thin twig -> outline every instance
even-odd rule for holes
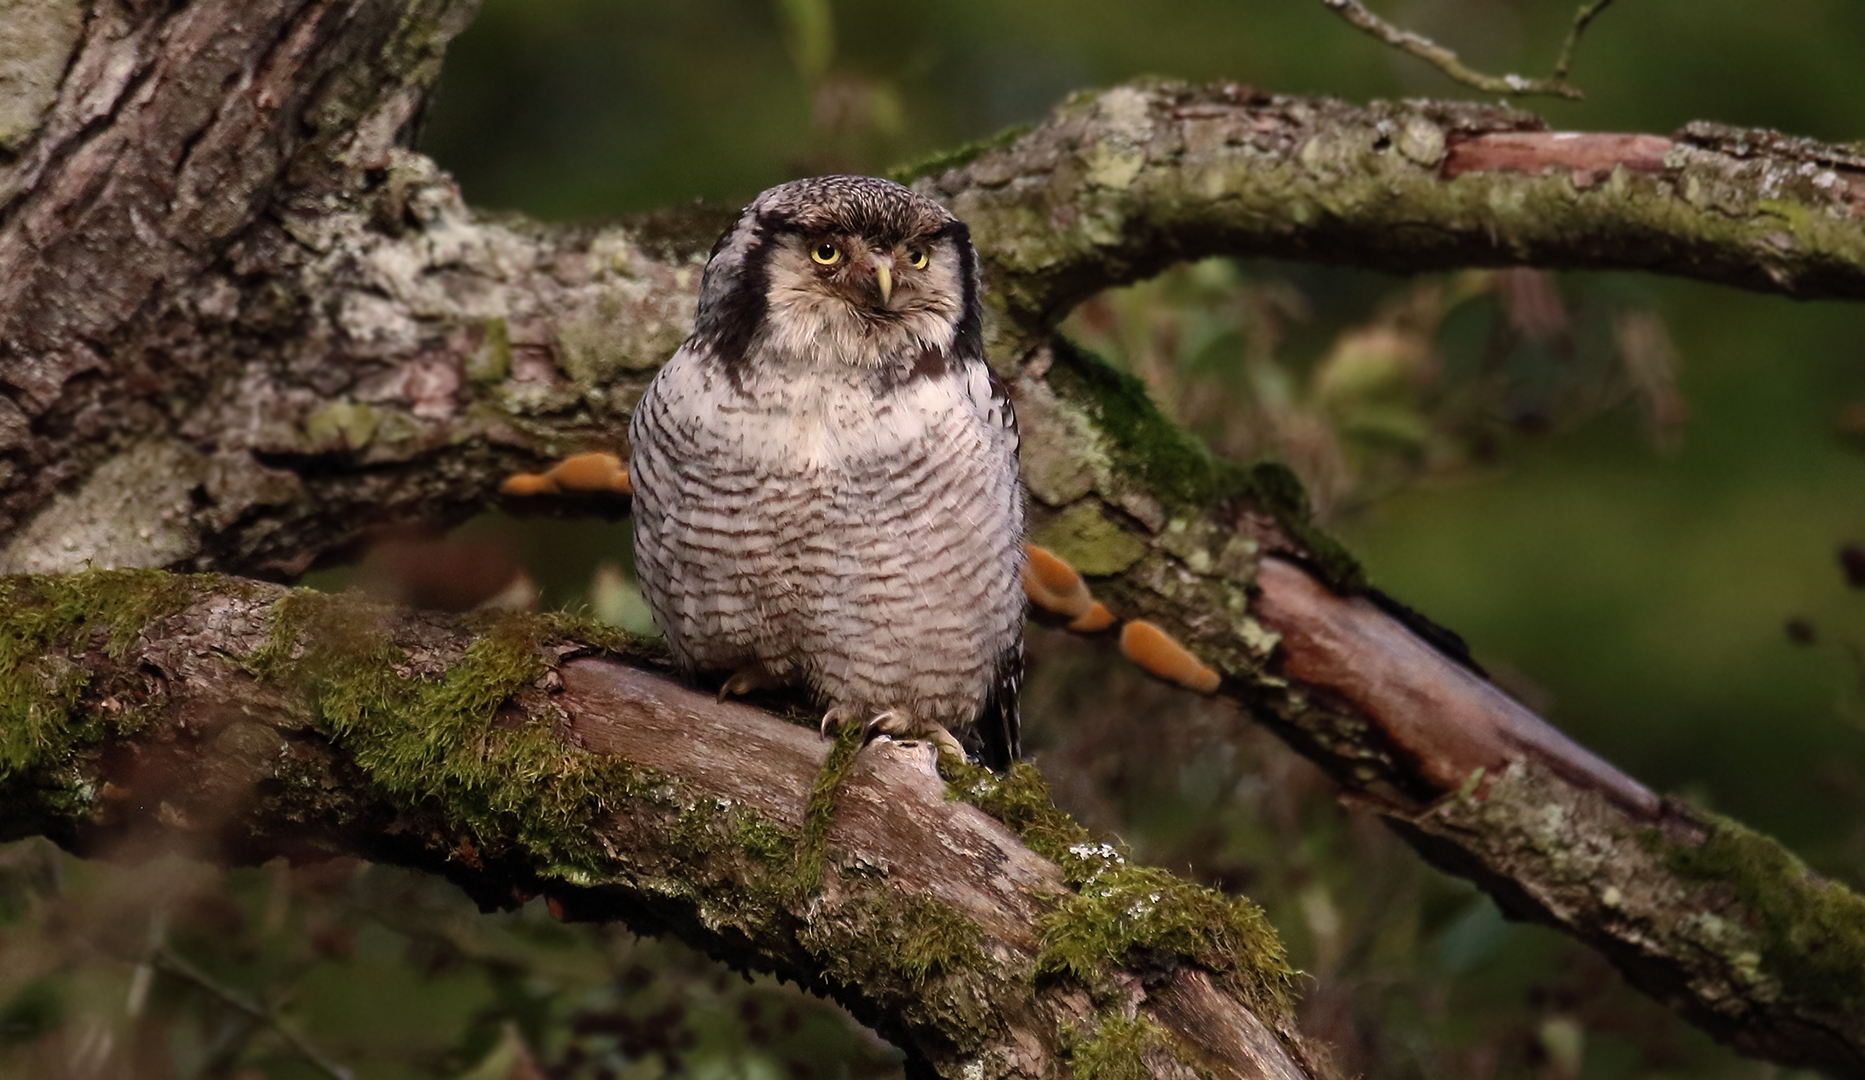
[[[155,964],[164,971],[192,983],[228,1005],[261,1021],[276,1031],[299,1056],[334,1080],[356,1080],[351,1070],[330,1060],[301,1036],[269,1005],[249,998],[225,985],[163,944],[152,953]]]
[[[1582,35],[1592,20],[1614,1],[1612,0],[1595,0],[1590,4],[1583,5],[1576,13],[1573,26],[1564,42],[1552,74],[1552,79],[1565,83],[1574,51]]]
[[[1573,52],[1587,25],[1613,1],[1596,0],[1579,8],[1552,75],[1546,78],[1532,79],[1512,73],[1499,76],[1485,74],[1467,67],[1453,51],[1417,33],[1401,29],[1373,13],[1359,0],[1320,0],[1323,4],[1355,27],[1402,51],[1428,62],[1454,81],[1488,92],[1514,96],[1548,95],[1577,100],[1585,95],[1566,79]]]

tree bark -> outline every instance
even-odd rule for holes
[[[1264,95],[1241,87],[1143,83],[1071,99],[1040,127],[925,164],[907,175],[968,219],[988,267],[992,354],[1017,398],[1035,535],[1093,573],[1095,590],[1121,618],[1149,618],[1179,635],[1234,696],[1388,818],[1428,859],[1479,882],[1511,913],[1561,926],[1722,1039],[1773,1060],[1865,1076],[1865,911],[1849,891],[1814,877],[1770,841],[1659,798],[1526,714],[1459,662],[1448,639],[1365,589],[1350,558],[1311,527],[1287,473],[1218,463],[1153,410],[1139,387],[1050,337],[1054,322],[1084,295],[1202,254],[1270,255],[1405,270],[1476,264],[1644,269],[1805,298],[1865,296],[1865,162],[1852,152],[1776,135],[1694,125],[1672,137],[1549,134],[1526,112],[1436,103],[1368,105]],[[8,10],[38,12],[55,79],[25,126],[0,134],[0,572],[70,573],[87,565],[210,570],[286,579],[392,523],[455,520],[494,504],[502,477],[574,450],[615,449],[645,382],[686,333],[705,251],[730,214],[685,210],[608,228],[565,228],[473,214],[434,163],[393,144],[472,4],[445,0],[91,5],[40,0]],[[608,505],[560,500],[561,512],[604,512]],[[1205,1000],[1177,982],[1172,1001]]]
[[[1276,935],[1233,901],[1130,865],[1112,846],[1076,842],[1059,865],[1034,853],[1009,826],[949,794],[931,743],[829,741],[758,709],[717,701],[647,669],[665,658],[615,631],[548,616],[508,615],[464,621],[240,580],[131,571],[0,580],[0,654],[8,659],[0,706],[0,839],[45,833],[80,854],[141,858],[168,849],[230,864],[351,854],[444,874],[486,906],[512,906],[540,893],[568,918],[623,921],[643,933],[672,933],[738,968],[770,971],[834,998],[941,1076],[1059,1077],[1093,1060],[1164,1076],[1302,1080],[1319,1075],[1294,1029]],[[1014,807],[1025,832],[1062,823],[1028,765],[1004,779],[953,761],[946,764],[973,801]],[[1142,885],[1162,934],[1134,933],[1126,880]],[[1099,889],[1120,897],[1120,917],[1081,903]],[[1106,956],[1081,944],[1112,940],[1129,947]],[[1195,929],[1193,948],[1171,935]]]

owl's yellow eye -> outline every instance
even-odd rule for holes
[[[906,260],[913,269],[923,269],[928,265],[929,257],[926,251],[921,248],[909,248],[905,253]]]
[[[818,245],[811,250],[811,257],[814,262],[827,266],[833,265],[840,261],[842,254],[839,248],[833,244],[825,242]]]

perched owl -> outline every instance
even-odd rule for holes
[[[694,333],[659,372],[633,414],[630,429],[636,560],[643,593],[678,663],[689,672],[728,673],[722,693],[801,683],[827,709],[823,724],[855,723],[896,736],[954,734],[992,768],[1005,769],[1019,753],[1017,694],[1022,665],[1024,518],[1013,407],[983,358],[976,258],[966,227],[938,204],[888,180],[830,175],[781,185],[759,195],[715,246],[702,280]]]

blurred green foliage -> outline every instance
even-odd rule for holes
[[[1865,410],[1864,310],[1621,275],[1459,274],[1409,280],[1347,270],[1214,261],[1085,304],[1065,330],[1146,381],[1163,408],[1229,455],[1288,459],[1379,585],[1465,636],[1506,686],[1639,777],[1782,836],[1825,873],[1865,882],[1865,711],[1860,702],[1865,596],[1846,590],[1833,551],[1865,533],[1865,456],[1837,430]],[[61,857],[36,841],[0,849],[0,1077],[293,1077],[322,1075],[285,1032],[364,1077],[898,1076],[898,1058],[834,1009],[762,978],[747,983],[676,946],[554,921],[541,903],[481,917],[444,883],[354,862],[222,872],[163,858],[133,870]],[[791,175],[885,167],[1040,117],[1067,92],[1149,73],[1351,98],[1466,95],[1432,70],[1356,34],[1312,0],[1029,0],[911,5],[864,0],[492,0],[454,47],[420,138],[477,203],[561,220],[632,213],[701,198],[734,204]],[[1150,683],[1099,643],[1034,630],[1027,738],[1060,802],[1090,826],[1125,838],[1138,858],[1257,900],[1304,971],[1302,1021],[1352,1071],[1379,1078],[1730,1078],[1786,1075],[1735,1057],[1624,986],[1600,958],[1547,932],[1508,923],[1472,888],[1428,870],[1369,815],[1337,805],[1331,784],[1233,709]],[[1865,6],[1854,0],[1620,0],[1591,30],[1572,72],[1587,101],[1527,103],[1561,127],[1664,131],[1699,118],[1841,140],[1865,139]],[[485,520],[463,532],[507,546],[534,574],[546,606],[581,605],[640,630],[625,524]],[[1573,13],[1569,0],[1401,0],[1375,6],[1487,70],[1545,74]]]

